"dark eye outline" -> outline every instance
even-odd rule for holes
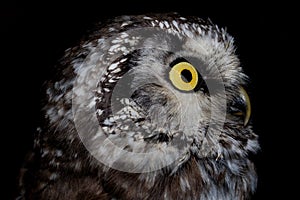
[[[196,92],[201,91],[206,94],[209,94],[209,91],[207,85],[205,81],[199,72],[199,70],[197,70],[197,67],[193,67],[196,69],[198,77],[198,81],[197,84],[193,90],[189,91],[184,91],[180,90],[180,91],[185,92]],[[184,62],[186,62],[194,66],[193,64],[186,59],[182,57],[179,57],[177,58],[170,63],[169,67],[172,68],[179,63]],[[177,89],[176,86],[175,88]]]

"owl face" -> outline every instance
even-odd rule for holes
[[[225,31],[210,23],[197,18],[188,19],[180,17],[176,18],[168,16],[154,18],[149,16],[139,16],[135,17],[126,17],[126,22],[114,21],[110,28],[103,28],[102,32],[107,33],[105,37],[87,43],[83,45],[88,54],[85,60],[78,59],[74,61],[74,67],[77,75],[73,92],[73,110],[75,118],[75,125],[81,139],[91,154],[99,161],[109,167],[122,171],[139,173],[144,172],[151,172],[159,169],[166,168],[176,171],[179,167],[192,158],[221,160],[225,163],[233,158],[243,157],[258,148],[257,137],[252,131],[249,121],[251,109],[248,95],[244,88],[246,80],[234,51],[233,40]],[[235,165],[231,165],[233,170],[237,170]]]

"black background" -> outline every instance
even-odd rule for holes
[[[1,160],[1,185],[4,190],[1,194],[0,199],[11,199],[16,181],[16,176],[26,151],[31,148],[32,144],[33,133],[38,125],[40,118],[40,102],[43,82],[50,77],[53,72],[53,67],[62,56],[65,49],[76,44],[86,31],[99,21],[113,16],[127,14],[143,14],[151,12],[169,12],[176,11],[184,15],[194,15],[210,19],[221,27],[227,27],[228,32],[235,38],[237,53],[246,72],[250,77],[251,81],[249,94],[252,101],[253,113],[252,117],[255,131],[259,136],[262,149],[255,158],[259,180],[257,192],[253,199],[275,198],[284,195],[286,199],[292,198],[293,186],[292,180],[296,178],[298,172],[296,163],[298,158],[295,144],[298,132],[292,130],[293,119],[298,119],[290,113],[297,113],[297,100],[296,96],[297,90],[291,90],[298,80],[293,78],[292,70],[297,67],[291,60],[294,51],[292,47],[297,38],[296,30],[297,24],[292,21],[295,17],[290,5],[286,4],[239,4],[227,2],[222,4],[215,2],[209,3],[184,1],[171,1],[165,5],[158,1],[124,1],[120,2],[112,1],[95,3],[84,1],[77,3],[28,3],[12,2],[0,5],[1,39],[1,102],[1,117],[4,128],[1,129]]]

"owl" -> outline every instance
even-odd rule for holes
[[[171,199],[249,199],[256,190],[257,178],[255,167],[249,155],[254,154],[259,150],[258,136],[253,132],[250,118],[251,106],[246,90],[248,78],[243,71],[235,51],[234,40],[224,29],[214,25],[211,21],[192,16],[184,17],[176,13],[167,13],[117,17],[99,24],[75,47],[68,49],[56,68],[57,74],[46,83],[44,106],[42,110],[44,114],[43,124],[36,131],[33,150],[29,153],[23,166],[20,171],[18,199]]]

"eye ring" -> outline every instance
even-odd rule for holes
[[[184,91],[189,91],[194,90],[198,83],[198,73],[194,66],[187,62],[182,62],[175,64],[171,69],[169,73],[169,78],[173,85],[177,88]]]

